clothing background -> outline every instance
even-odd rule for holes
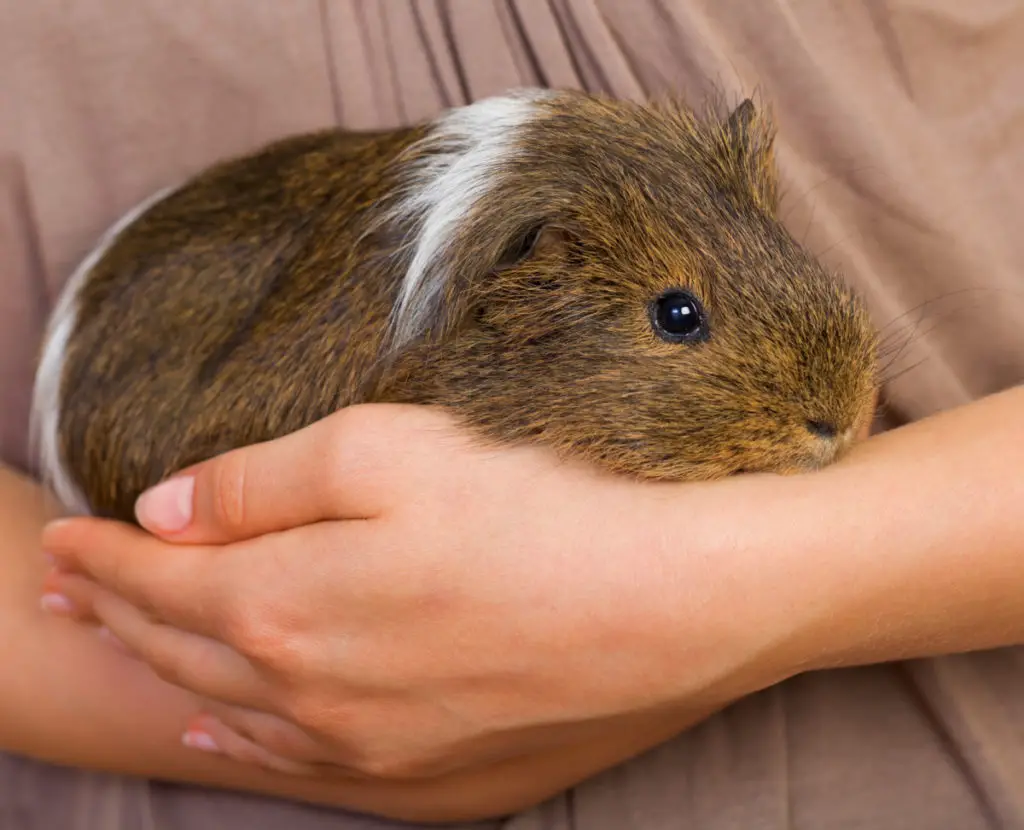
[[[891,348],[885,424],[899,424],[1019,383],[1024,372],[1024,4],[1013,0],[476,0],[90,0],[0,0],[0,459],[28,469],[27,405],[42,326],[63,282],[109,224],[139,200],[217,160],[293,132],[337,124],[355,128],[396,126],[519,85],[582,87],[628,98],[679,92],[695,104],[714,91],[736,102],[753,91],[777,113],[785,221],[799,238],[864,292]],[[1014,650],[804,676],[745,700],[672,742],[506,823],[511,829],[582,828],[597,830],[840,828],[1024,828],[1024,657]],[[387,826],[386,822],[293,804],[56,768],[0,755],[0,828],[25,828],[349,828]]]

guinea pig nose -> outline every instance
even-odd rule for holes
[[[808,419],[805,424],[808,431],[813,435],[819,438],[826,439],[834,439],[838,433],[838,430],[835,425],[829,422],[820,420]]]

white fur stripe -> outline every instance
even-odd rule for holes
[[[401,200],[389,218],[402,225],[415,227],[412,241],[413,255],[403,279],[392,318],[392,348],[397,348],[420,335],[429,326],[443,288],[450,275],[445,265],[446,254],[460,225],[476,204],[490,192],[503,164],[513,153],[522,128],[536,112],[538,103],[556,94],[549,90],[528,89],[482,100],[450,111],[440,118],[424,141],[431,153],[414,170],[408,197]]]
[[[59,425],[63,403],[61,391],[65,357],[69,339],[77,324],[79,292],[93,269],[125,229],[150,208],[178,188],[170,187],[156,192],[131,209],[106,231],[95,248],[87,255],[67,281],[51,314],[44,338],[42,353],[35,379],[31,409],[30,440],[33,452],[37,458],[41,477],[68,511],[79,514],[88,514],[90,510],[84,497],[65,468],[60,446]]]

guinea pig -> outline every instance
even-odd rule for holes
[[[68,510],[131,521],[139,493],[176,471],[225,451],[293,432],[345,406],[367,401],[441,405],[482,438],[499,442],[537,442],[615,473],[660,480],[710,479],[746,471],[789,473],[818,469],[842,456],[873,416],[877,338],[865,306],[851,289],[800,246],[778,220],[773,121],[748,99],[729,113],[699,113],[678,102],[633,103],[572,91],[519,90],[450,110],[429,122],[390,131],[358,133],[333,129],[282,139],[250,154],[219,163],[138,206],[110,229],[68,282],[47,329],[34,391],[33,427],[42,473]]]

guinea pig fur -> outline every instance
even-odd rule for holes
[[[679,102],[640,104],[576,92],[529,89],[479,101],[413,127],[369,133],[328,130],[284,139],[240,158],[223,161],[138,206],[111,228],[71,278],[50,320],[37,377],[31,422],[42,473],[69,511],[133,520],[133,502],[142,491],[175,471],[224,451],[281,436],[353,403],[382,401],[444,406],[483,439],[538,442],[616,473],[655,479],[710,479],[742,471],[795,472],[820,468],[842,455],[873,416],[877,336],[862,302],[788,234],[777,217],[772,122],[748,100],[727,115],[698,114]]]

